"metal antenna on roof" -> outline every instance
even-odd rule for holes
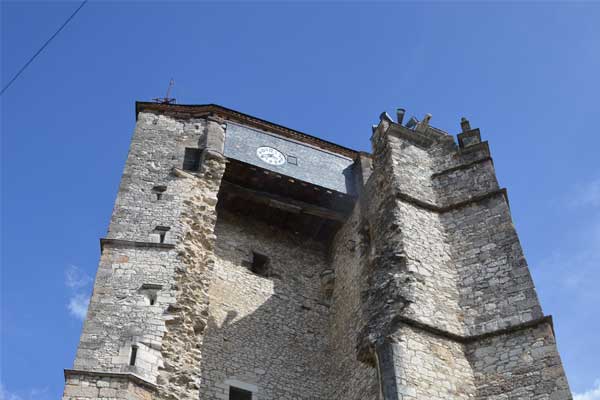
[[[157,98],[153,99],[155,102],[163,104],[172,104],[176,103],[176,99],[175,98],[171,98],[169,97],[171,90],[174,85],[174,81],[175,80],[171,79],[167,90],[166,95],[164,98]]]

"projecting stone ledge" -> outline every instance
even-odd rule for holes
[[[175,244],[165,243],[150,242],[132,241],[128,240],[116,239],[100,238],[101,253],[104,249],[105,244],[121,247],[149,248],[167,249],[171,249],[175,248]]]
[[[64,375],[66,379],[70,377],[77,376],[87,376],[100,377],[119,378],[126,379],[133,382],[154,390],[157,390],[157,385],[146,380],[133,373],[129,372],[118,372],[96,371],[83,370],[71,369],[64,369]]]
[[[466,344],[497,336],[505,335],[527,329],[536,327],[542,324],[548,324],[552,330],[553,335],[554,333],[554,327],[551,314],[540,318],[539,318],[487,332],[479,334],[465,336],[456,334],[430,325],[408,317],[402,316],[395,317],[393,321],[394,324],[403,323],[417,329],[425,331],[433,335],[439,336],[452,341]]]
[[[396,191],[395,195],[397,199],[407,202],[417,207],[438,213],[443,213],[466,207],[470,205],[499,195],[503,196],[508,206],[509,205],[507,191],[504,187],[500,189],[494,190],[480,195],[472,196],[470,198],[447,205],[439,206],[416,198],[400,191]]]

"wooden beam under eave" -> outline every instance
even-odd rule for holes
[[[250,200],[254,202],[283,210],[288,212],[316,216],[320,218],[343,222],[346,220],[346,215],[340,212],[327,208],[282,196],[262,191],[251,189],[223,180],[221,183],[221,190],[229,194]]]

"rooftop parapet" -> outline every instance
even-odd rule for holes
[[[453,136],[448,133],[438,128],[431,126],[430,122],[432,115],[427,113],[421,121],[412,115],[404,125],[403,121],[407,111],[403,107],[396,110],[397,119],[395,122],[386,112],[382,112],[379,117],[379,124],[372,126],[373,135],[371,141],[376,136],[385,132],[398,135],[416,145],[423,147],[428,147],[440,139],[446,139]],[[457,135],[459,149],[463,149],[477,144],[482,143],[480,131],[478,128],[472,129],[468,118],[462,117],[460,123],[462,132]]]

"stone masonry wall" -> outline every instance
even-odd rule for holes
[[[473,196],[484,195],[488,193],[499,189],[491,159],[475,164],[465,169],[459,169],[433,176],[431,180],[437,192],[437,204],[442,207],[458,203],[467,200]]]
[[[542,339],[533,339],[520,326],[526,323],[534,329],[548,330],[548,321],[541,319],[543,314],[513,225],[504,191],[499,189],[486,142],[459,150],[446,135],[436,131],[414,132],[383,118],[373,137],[373,173],[364,192],[370,195],[366,200],[372,241],[372,260],[365,265],[365,277],[369,285],[363,296],[363,308],[367,321],[358,341],[359,350],[378,353],[385,399],[407,398],[487,398],[484,393],[527,393],[522,398],[571,398],[551,332]],[[525,388],[507,378],[511,373],[519,375],[525,371],[515,359],[522,357],[529,362]],[[525,356],[541,341],[548,341],[542,357]],[[509,354],[476,350],[490,339],[494,347]],[[507,342],[515,348],[509,352]],[[490,371],[500,374],[495,379]]]
[[[461,343],[439,337],[405,325],[398,328],[391,338],[396,376],[398,377],[396,391],[398,398],[403,400],[412,399],[445,400],[450,399],[474,399],[475,388],[473,374]]]
[[[120,376],[117,374],[100,376],[91,374],[81,373],[75,373],[67,375],[66,380],[65,389],[63,398],[70,399],[106,399],[129,400],[151,400],[153,397],[154,390],[144,385],[132,381],[125,376]]]
[[[366,287],[363,279],[362,266],[368,256],[365,240],[359,233],[362,229],[361,224],[360,208],[357,206],[351,216],[337,234],[331,248],[331,267],[335,275],[335,282],[331,302],[330,324],[329,333],[332,355],[331,386],[332,392],[329,398],[333,400],[375,400],[379,398],[379,385],[376,367],[358,361],[356,345],[360,329],[365,323],[361,311],[361,293]]]
[[[308,238],[267,225],[252,218],[221,211],[216,226],[216,263],[210,290],[210,302],[208,324],[202,349],[200,398],[204,400],[227,399],[230,385],[243,388],[251,387],[254,394],[253,399],[330,399],[331,384],[329,374],[331,354],[328,348],[327,326],[330,314],[329,305],[321,290],[320,273],[327,269],[324,247]],[[269,276],[262,276],[250,271],[253,251],[269,257]]]
[[[415,197],[423,194],[427,196],[422,202],[435,201],[436,197],[433,193],[421,193],[417,190],[410,189],[415,179],[413,175],[430,176],[422,167],[432,165],[429,153],[403,142],[400,138],[385,134],[383,130],[378,130],[373,137],[374,147],[374,171],[367,185],[369,199],[365,199],[371,233],[372,259],[365,271],[369,289],[365,292],[366,314],[370,320],[362,339],[372,343],[384,341],[386,336],[394,332],[394,320],[403,316],[459,334],[464,331],[460,315],[456,270],[451,265],[451,253],[447,243],[444,230],[438,213],[405,200],[405,196]],[[417,171],[410,170],[413,165],[420,165]],[[409,183],[401,182],[405,176]],[[400,155],[407,151],[407,156]],[[421,157],[422,163],[416,160]],[[403,189],[410,190],[407,194]]]
[[[571,399],[571,395],[556,346],[554,335],[549,324],[543,324],[513,333],[480,340],[468,345],[466,353],[472,364],[477,390],[476,400],[520,399],[545,400]]]
[[[152,382],[156,381],[160,356],[160,347],[165,328],[162,314],[165,308],[174,301],[174,292],[172,288],[174,268],[179,264],[175,252],[170,250],[152,248],[112,247],[106,246],[102,254],[96,278],[94,290],[74,364],[75,369],[109,372],[132,372]],[[129,366],[131,345],[138,345],[138,360],[134,366]],[[150,290],[143,289],[144,284],[162,285],[160,289]],[[149,295],[156,295],[155,305],[150,305]]]
[[[217,123],[200,120],[179,121],[165,116],[140,113],[138,119],[107,237],[102,243],[103,249],[94,288],[74,365],[75,370],[68,373],[64,399],[104,398],[103,393],[87,397],[72,388],[75,381],[81,387],[88,387],[94,378],[90,373],[95,371],[100,377],[115,373],[123,381],[129,382],[132,392],[152,393],[160,398],[197,398],[199,383],[199,354],[187,347],[201,344],[203,317],[206,324],[207,292],[205,285],[210,281],[212,229],[216,220],[216,196],[225,164],[225,159],[217,154],[205,156],[204,170],[196,175],[181,171],[186,146],[198,148],[211,129],[221,129]],[[169,228],[162,244],[156,226]],[[137,352],[135,365],[131,365],[133,346]],[[87,378],[71,379],[80,372]],[[155,188],[162,187],[158,197]],[[193,340],[188,339],[192,331]]]
[[[403,314],[416,320],[457,334],[461,334],[465,331],[462,322],[462,313],[459,307],[458,279],[457,272],[452,263],[451,251],[446,240],[446,235],[438,214],[429,210],[425,210],[403,201],[397,201],[396,204],[403,234],[403,248],[406,255],[406,267],[413,285],[412,300],[407,306]]]
[[[448,239],[452,246],[454,264],[460,276],[459,285],[461,296],[460,304],[464,317],[465,328],[470,335],[479,334],[522,323],[542,317],[543,315],[535,290],[510,214],[506,201],[501,194],[480,202],[446,213],[443,217]]]
[[[217,197],[226,163],[221,153],[226,126],[217,118],[179,120],[163,115],[140,112],[107,236],[104,240],[96,280],[73,370],[65,370],[66,383],[63,400],[121,399],[226,400],[231,386],[253,391],[254,399],[303,399],[375,400],[382,391],[384,400],[413,399],[499,399],[571,400],[549,318],[544,316],[512,221],[505,191],[499,188],[486,142],[458,149],[451,137],[431,128],[416,133],[383,118],[373,136],[373,171],[354,210],[327,250],[323,244],[245,216],[220,210],[217,218]],[[186,147],[203,148],[202,168],[194,172],[181,170]],[[250,270],[253,251],[270,257],[268,273],[261,275]]]
[[[181,214],[182,239],[176,247],[182,264],[175,272],[176,301],[168,307],[165,313],[166,327],[161,353],[163,358],[158,381],[159,391],[157,398],[179,400],[197,400],[202,379],[201,368],[204,361],[202,350],[208,318],[209,297],[208,292],[215,263],[215,235],[217,195],[225,168],[225,158],[219,154],[206,154],[198,177],[181,171],[180,191],[185,195],[184,209]]]
[[[78,369],[106,371],[128,371],[138,374],[151,382],[155,382],[158,372],[161,342],[164,329],[163,311],[175,300],[175,270],[183,266],[172,245],[181,238],[181,228],[177,221],[183,208],[185,192],[179,185],[180,179],[172,173],[173,168],[182,166],[185,146],[197,146],[204,131],[204,121],[187,124],[162,116],[141,113],[139,116],[109,229],[108,238],[122,241],[104,243],[94,289],[74,365]],[[141,346],[138,355],[141,363],[133,368],[129,367],[129,356],[132,344]],[[170,227],[165,239],[166,246],[151,246],[160,240],[154,230],[156,226]],[[156,185],[163,185],[167,188],[160,200],[152,190]],[[150,305],[150,296],[156,297],[155,305]],[[144,289],[144,285],[153,285],[154,289]],[[148,365],[143,365],[147,358]]]
[[[172,227],[167,233],[165,243],[176,243],[176,238],[181,236],[180,227],[177,222],[183,206],[182,193],[176,190],[170,185],[176,178],[172,173],[173,168],[181,168],[186,147],[199,148],[206,135],[207,125],[204,119],[196,119],[185,121],[176,120],[166,116],[140,112],[130,147],[108,231],[107,238],[147,242],[158,242],[159,238],[155,230],[156,226]],[[153,188],[162,185],[166,186],[166,190],[159,201]]]

